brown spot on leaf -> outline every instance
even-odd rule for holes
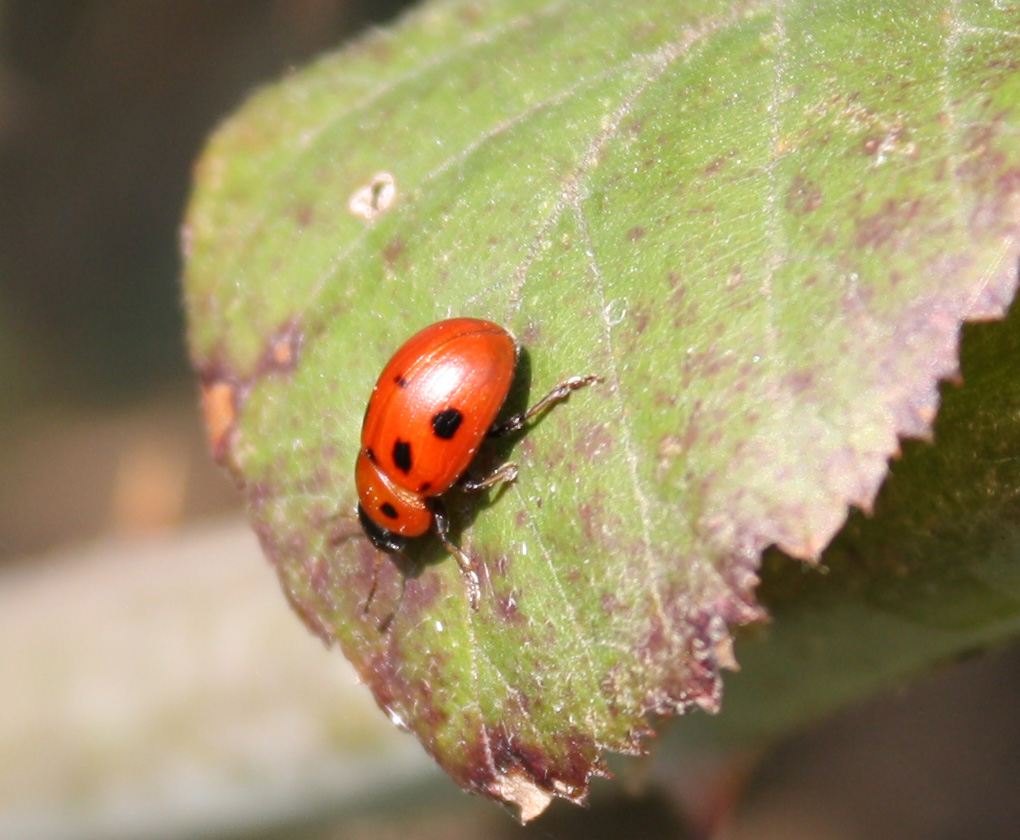
[[[527,618],[521,611],[519,605],[521,595],[518,589],[511,584],[509,588],[492,586],[494,611],[502,622],[523,626],[527,624]]]
[[[233,383],[225,380],[215,380],[202,383],[201,390],[202,409],[211,453],[216,461],[222,463],[225,459],[229,446],[230,437],[234,429],[237,418],[236,393]]]
[[[296,368],[303,339],[303,333],[297,321],[290,321],[270,337],[266,349],[255,371],[256,377],[274,373],[290,373]]]
[[[816,211],[823,203],[822,193],[816,183],[798,174],[793,180],[787,193],[785,203],[786,209],[793,214],[802,215]]]
[[[669,471],[675,461],[687,451],[684,441],[679,435],[668,434],[662,437],[657,448],[658,463],[656,469],[656,477],[660,482]]]
[[[386,243],[383,249],[382,255],[384,264],[387,269],[392,270],[399,259],[404,252],[406,246],[404,240],[399,236],[395,236]]]
[[[630,229],[627,234],[628,239],[632,242],[635,242],[643,238],[646,232],[644,228],[639,226],[637,226]]]
[[[633,313],[634,333],[639,336],[645,332],[651,321],[652,317],[651,313],[646,307],[634,307]]]
[[[616,446],[616,438],[606,424],[599,424],[594,426],[581,437],[575,447],[576,456],[588,462],[593,462],[601,458],[605,458]]]
[[[814,371],[809,369],[801,368],[789,372],[783,376],[782,381],[784,390],[789,393],[795,396],[799,396],[807,392],[815,386],[815,378]]]
[[[306,228],[310,226],[314,218],[314,207],[308,203],[303,203],[296,208],[295,216],[297,223],[300,228]]]
[[[909,139],[906,129],[903,124],[882,124],[878,126],[883,129],[883,134],[866,136],[862,142],[862,149],[866,155],[874,158],[875,165],[881,165],[887,162],[890,157],[897,156],[913,159],[917,157],[918,149],[916,142]]]
[[[727,275],[726,283],[729,290],[733,290],[737,289],[745,283],[745,275],[740,265],[733,265],[730,269]],[[749,300],[748,306],[752,305]]]
[[[920,199],[898,201],[893,199],[888,199],[877,212],[859,221],[856,234],[856,244],[859,248],[875,250],[888,245],[909,229],[911,224],[921,212],[922,204]]]
[[[457,8],[456,15],[465,26],[471,28],[478,26],[483,20],[483,14],[481,10],[470,5]]]

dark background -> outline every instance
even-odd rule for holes
[[[387,21],[405,4],[391,0],[101,0],[0,0],[0,562],[25,565],[54,547],[86,539],[175,529],[196,519],[239,509],[237,492],[209,462],[182,339],[177,232],[188,196],[191,168],[209,131],[253,90],[371,25]],[[896,696],[882,698],[811,730],[778,750],[757,770],[730,838],[1012,838],[1020,835],[1020,669],[1016,651],[969,663]],[[683,821],[670,787],[691,770],[667,758],[660,762],[662,784],[637,799],[602,792],[590,812],[560,806],[523,835],[501,814],[472,800],[463,823],[429,811],[405,822],[391,823],[385,836],[622,837],[680,837]],[[365,836],[380,836],[382,824],[369,818],[359,824]],[[314,836],[363,836],[325,827]]]
[[[43,0],[0,1],[0,466],[0,560],[20,558],[74,539],[116,531],[136,532],[175,526],[182,517],[214,513],[238,504],[236,495],[209,464],[194,410],[194,392],[183,343],[178,230],[189,193],[191,168],[212,128],[261,84],[269,82],[365,28],[393,17],[404,3],[387,0]],[[129,511],[117,500],[135,498]]]

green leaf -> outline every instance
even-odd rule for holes
[[[651,716],[720,706],[720,668],[733,666],[730,628],[764,616],[754,594],[761,551],[770,546],[814,560],[844,522],[850,505],[869,510],[900,436],[926,436],[937,410],[939,379],[955,375],[960,322],[1000,317],[1015,289],[1020,211],[1020,77],[1014,68],[1020,25],[1016,11],[986,3],[630,2],[429,2],[390,31],[376,32],[256,96],[217,133],[200,163],[185,235],[191,351],[201,376],[212,445],[248,493],[254,525],[294,607],[325,641],[339,644],[392,718],[412,730],[457,783],[536,815],[554,795],[581,802],[607,751],[637,752]],[[486,452],[487,464],[512,456],[522,467],[517,483],[480,501],[455,492],[449,501],[458,539],[483,576],[480,610],[472,612],[458,566],[427,538],[401,563],[382,562],[356,528],[353,471],[364,405],[385,360],[415,330],[450,315],[483,316],[509,326],[527,350],[510,402],[518,409],[569,375],[600,373],[606,382],[575,394],[508,446]]]
[[[772,739],[849,702],[972,652],[986,650],[1020,635],[1020,381],[1020,307],[1004,323],[968,327],[963,345],[962,371],[966,386],[946,385],[934,435],[936,443],[908,441],[882,489],[870,518],[857,511],[823,555],[818,569],[799,568],[774,551],[767,555],[759,594],[773,616],[768,626],[749,628],[738,644],[742,671],[728,679],[724,712],[715,718],[691,717],[672,736],[689,746],[736,747]]]

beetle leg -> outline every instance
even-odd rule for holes
[[[446,515],[445,509],[439,499],[430,499],[430,506],[432,510],[435,533],[445,548],[458,562],[468,590],[469,602],[472,610],[477,610],[480,598],[480,582],[471,559],[465,552],[452,542],[449,536],[449,521]]]
[[[464,477],[460,485],[466,490],[472,492],[480,491],[491,487],[497,484],[514,481],[517,477],[518,473],[518,468],[515,462],[506,462],[499,467],[489,475],[481,479],[475,480]]]
[[[556,387],[530,408],[523,412],[515,414],[492,426],[486,435],[490,437],[498,437],[518,431],[531,418],[555,403],[564,400],[571,392],[603,380],[597,375],[571,377]]]

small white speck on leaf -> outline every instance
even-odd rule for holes
[[[369,183],[359,188],[352,193],[348,202],[348,208],[352,214],[368,222],[373,221],[382,215],[392,207],[396,198],[396,184],[394,176],[390,172],[382,171],[373,175]]]
[[[605,306],[604,315],[607,325],[611,327],[618,325],[623,321],[627,313],[627,299],[617,298],[612,300]]]

